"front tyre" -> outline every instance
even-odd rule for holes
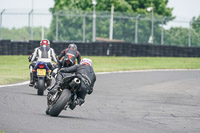
[[[61,112],[64,108],[68,101],[70,100],[71,94],[70,90],[66,89],[65,88],[62,92],[62,93],[56,102],[52,105],[50,105],[48,113],[51,117],[52,116],[57,117]]]
[[[37,87],[37,94],[39,95],[43,95],[44,93],[45,88],[45,84],[44,79],[40,79],[39,77]]]

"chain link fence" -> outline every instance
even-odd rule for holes
[[[17,41],[39,40],[45,38],[52,40],[58,41],[79,42],[92,42],[93,40],[94,31],[96,31],[95,37],[96,41],[109,41],[128,42],[142,44],[169,45],[184,46],[200,46],[200,23],[195,22],[192,20],[179,20],[172,18],[168,17],[149,14],[133,14],[118,12],[110,13],[112,12],[96,12],[95,16],[93,12],[77,11],[59,11],[53,14],[47,10],[12,10],[4,9],[0,11],[0,40],[19,40]],[[94,28],[94,23],[93,19],[95,19],[96,25]]]

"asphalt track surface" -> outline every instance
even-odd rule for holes
[[[94,92],[93,94],[87,96],[85,105],[81,107],[77,107],[72,111],[70,110],[64,111],[57,117],[50,117],[45,114],[46,104],[46,91],[44,96],[36,96],[36,90],[26,85],[0,88],[0,131],[3,131],[7,133],[200,133],[200,70],[194,70],[192,71],[179,71],[145,72],[116,73],[108,74],[98,74]]]

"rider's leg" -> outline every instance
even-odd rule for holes
[[[77,93],[77,103],[75,104],[80,105],[82,105],[85,101],[84,102],[85,98],[85,97],[87,93],[88,86],[84,84],[86,83],[82,82],[81,85],[80,89]]]
[[[72,110],[77,106],[75,105],[79,105],[80,106],[84,104],[82,103],[86,102],[84,100],[87,93],[87,91],[83,90],[81,90],[77,92],[77,100],[76,98],[74,102],[70,104],[69,108]]]
[[[35,63],[32,63],[32,65],[31,63],[29,67],[30,71],[30,82],[29,86],[33,86],[34,82],[34,78],[33,69],[35,65]]]
[[[54,85],[52,85],[54,86],[48,89],[50,93],[54,94],[59,88],[60,86],[61,81],[62,83],[62,74],[59,73],[56,78],[56,81]]]
[[[48,74],[47,79],[47,87],[51,86],[52,78],[53,64],[51,62],[47,62],[46,65],[47,72],[49,70],[51,70],[51,72],[46,73]]]

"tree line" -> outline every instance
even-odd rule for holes
[[[141,14],[140,18],[138,21],[138,43],[147,43],[151,34],[151,12],[146,11],[148,7],[153,7],[154,14],[155,18],[154,25],[154,44],[161,45],[162,20],[161,22],[163,16],[169,18],[164,21],[164,25],[168,24],[171,21],[176,18],[172,15],[173,8],[167,7],[168,0],[97,0],[96,11],[97,11],[96,26],[96,37],[109,38],[109,27],[110,19],[109,15],[110,13],[111,7],[113,4],[115,13],[114,22],[113,39],[122,40],[128,42],[135,42],[135,25],[136,21],[134,18],[139,14]],[[59,30],[58,35],[58,40],[63,41],[83,41],[83,24],[85,18],[85,40],[91,42],[92,40],[92,13],[93,9],[92,0],[54,0],[54,7],[49,10],[54,14],[60,12],[61,15],[59,16],[58,23]],[[172,27],[164,30],[164,44],[167,45],[188,46],[189,32],[191,33],[191,46],[200,46],[200,17],[196,17],[191,26],[191,32],[188,28],[180,27]],[[2,28],[2,38],[7,39],[11,38],[13,40],[28,40],[28,31],[29,31],[28,27],[24,27],[19,29],[12,29]],[[54,15],[51,23],[50,28],[45,28],[45,38],[52,40],[56,40],[56,16]],[[41,40],[41,27],[33,27],[34,35],[33,40]],[[127,15],[130,19],[122,18]],[[85,12],[89,12],[88,13],[84,19]],[[99,16],[107,16],[109,17],[97,17]]]

